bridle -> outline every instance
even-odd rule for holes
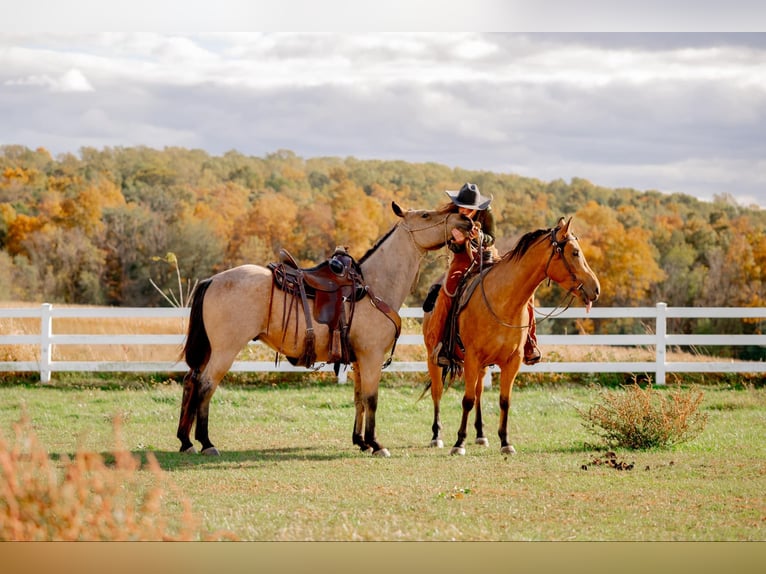
[[[550,285],[551,278],[548,273],[548,269],[552,260],[555,255],[560,255],[563,264],[574,282],[578,282],[578,278],[573,270],[565,255],[565,245],[572,239],[578,239],[572,235],[567,235],[563,240],[559,241],[557,240],[556,235],[560,228],[556,227],[551,230],[549,237],[552,247],[551,253],[545,268],[545,275],[548,280],[548,285]],[[580,283],[576,289],[577,290],[582,289],[582,283]]]
[[[547,237],[550,241],[551,245],[551,252],[545,267],[545,276],[548,280],[548,286],[552,278],[547,271],[554,256],[559,255],[566,269],[569,273],[574,282],[578,282],[578,278],[569,262],[567,260],[565,254],[565,245],[572,239],[578,239],[574,236],[568,234],[563,240],[559,241],[556,236],[561,227],[557,226],[551,230]],[[558,316],[566,311],[570,306],[574,300],[577,291],[582,290],[583,286],[581,281],[577,287],[569,289],[567,293],[550,313],[542,317],[541,321]],[[480,277],[479,281],[484,301],[494,320],[499,324],[508,328],[526,328],[529,326],[521,325],[512,325],[502,320],[493,309],[487,296],[484,287],[484,278],[486,274],[482,271],[483,259],[480,248],[479,258],[480,264]],[[566,298],[566,302],[562,309],[561,307]]]

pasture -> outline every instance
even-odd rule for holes
[[[248,385],[223,383],[212,399],[210,433],[222,453],[220,457],[179,454],[176,433],[182,388],[175,382],[141,382],[121,387],[77,382],[76,378],[48,385],[0,384],[0,435],[12,438],[12,425],[26,409],[40,442],[55,461],[79,448],[107,455],[115,444],[113,421],[117,415],[124,420],[121,435],[126,448],[141,458],[153,452],[169,481],[187,498],[208,532],[226,530],[245,541],[527,541],[745,541],[766,539],[766,388],[706,386],[702,408],[709,414],[706,430],[694,440],[666,450],[614,452],[617,460],[632,468],[620,470],[608,464],[595,436],[587,433],[576,410],[597,401],[598,391],[590,387],[546,383],[523,386],[514,390],[509,419],[510,437],[519,454],[500,455],[496,429],[499,407],[497,385],[485,392],[485,421],[490,447],[473,446],[470,433],[465,457],[448,456],[459,423],[461,391],[448,389],[441,404],[446,448],[430,449],[431,399],[418,400],[424,377],[412,375],[409,381],[386,382],[381,387],[378,411],[378,436],[391,453],[390,459],[373,458],[350,444],[354,415],[352,387],[309,376],[296,383]],[[140,481],[148,486],[155,477],[142,469]]]

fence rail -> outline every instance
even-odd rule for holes
[[[668,307],[664,302],[652,307],[628,307],[594,308],[587,315],[584,308],[571,308],[556,315],[552,320],[571,319],[654,319],[654,334],[569,335],[538,335],[541,346],[593,346],[622,347],[641,346],[654,347],[654,361],[545,361],[533,366],[522,365],[521,372],[654,373],[656,384],[665,384],[666,373],[679,372],[713,373],[718,372],[759,373],[766,372],[766,362],[722,360],[694,361],[666,361],[667,348],[675,346],[766,346],[766,334],[707,334],[693,335],[668,333],[668,318],[701,318],[766,319],[766,308],[721,307],[717,308]],[[26,334],[3,333],[7,328],[0,329],[0,345],[33,345],[40,350],[36,361],[0,361],[0,372],[39,372],[41,383],[50,382],[52,372],[182,372],[188,369],[184,361],[53,361],[53,347],[60,345],[163,345],[179,347],[184,342],[185,334],[58,334],[54,332],[54,320],[68,318],[142,318],[147,319],[188,318],[189,308],[88,308],[56,307],[46,303],[38,307],[14,308],[0,308],[0,319],[39,319],[40,333]],[[283,360],[276,366],[273,361],[242,361],[234,362],[231,370],[237,372],[308,372],[304,367],[295,367]],[[392,372],[424,372],[428,369],[424,361],[393,361],[386,369]],[[423,345],[422,334],[403,334],[397,345]],[[422,310],[418,308],[404,308],[400,310],[401,317],[422,318]],[[540,316],[550,315],[554,309],[538,308]],[[339,382],[346,382],[346,370],[340,370]],[[333,367],[326,365],[316,370],[331,371]]]

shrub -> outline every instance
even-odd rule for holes
[[[622,447],[633,449],[645,449],[668,446],[690,440],[701,433],[707,423],[707,413],[698,413],[698,408],[704,396],[703,392],[676,390],[659,392],[651,386],[643,388],[637,384],[625,385],[622,390],[601,390],[601,403],[592,406],[586,411],[578,410],[580,415],[585,419],[584,426],[590,431],[602,437],[609,446]]]
[[[65,541],[194,540],[228,537],[225,533],[204,537],[199,531],[200,519],[194,515],[187,499],[172,500],[160,484],[147,488],[141,497],[137,493],[142,490],[138,471],[141,467],[140,460],[119,445],[119,420],[115,420],[116,446],[113,452],[114,462],[107,464],[100,454],[78,449],[72,460],[64,456],[58,465],[53,463],[45,450],[39,443],[26,415],[14,425],[15,441],[10,445],[0,435],[0,541]],[[167,483],[156,459],[150,452],[146,463],[156,483]],[[173,504],[181,507],[180,512],[174,512],[168,507]]]

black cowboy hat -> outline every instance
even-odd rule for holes
[[[493,196],[487,197],[482,196],[477,185],[470,183],[465,183],[459,191],[454,191],[446,190],[445,193],[449,196],[453,203],[459,207],[463,207],[478,210],[485,210],[490,204]]]

